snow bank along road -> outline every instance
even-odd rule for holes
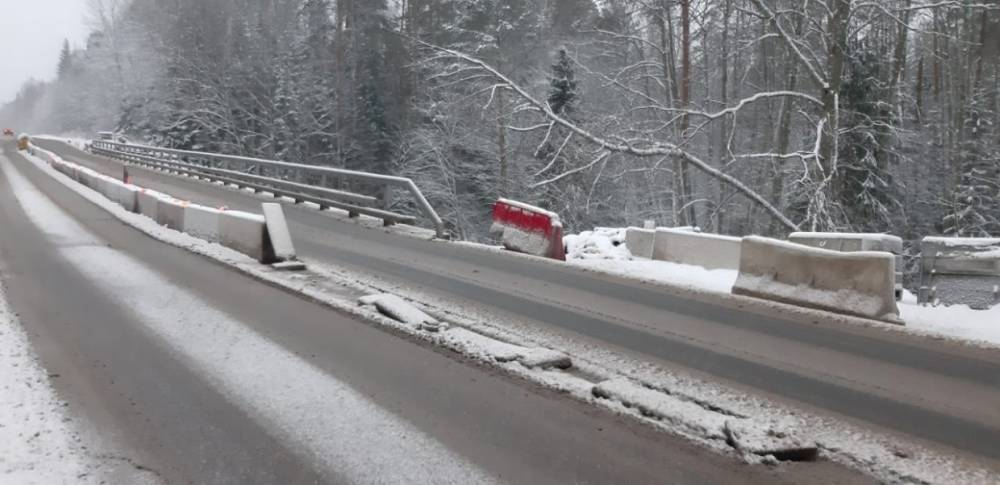
[[[24,327],[60,398],[123,460],[167,483],[706,483],[840,482],[860,479],[855,473],[829,463],[795,464],[778,468],[752,467],[541,389],[534,388],[405,340],[141,234],[57,183],[4,144],[0,164],[0,269],[7,296]],[[67,482],[87,481],[79,477],[68,477]]]
[[[885,432],[898,434],[998,465],[1000,454],[1000,351],[970,347],[817,318],[797,319],[777,310],[727,307],[706,297],[699,298],[571,267],[539,263],[530,259],[448,243],[423,240],[368,228],[305,207],[285,209],[299,252],[304,258],[370,273],[418,287],[459,304],[482,307],[491,313],[527,322],[582,342],[608,346],[627,355],[671,368],[678,368],[816,411],[838,415]],[[252,194],[133,167],[129,172],[136,183],[200,203],[246,210],[258,207],[261,200]],[[76,162],[117,177],[121,174],[121,163],[88,154],[58,142],[43,141],[38,144]]]

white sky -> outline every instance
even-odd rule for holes
[[[84,46],[89,30],[86,23],[87,0],[0,0],[0,104],[12,100],[25,81],[31,78],[46,80],[54,78],[63,40],[68,38],[72,46],[78,48]]]

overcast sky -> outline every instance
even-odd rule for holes
[[[0,0],[0,76],[0,104],[12,100],[23,83],[30,78],[48,80],[54,77],[63,40],[68,38],[72,46],[83,47],[89,31],[86,21],[86,0]]]

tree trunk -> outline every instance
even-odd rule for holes
[[[725,0],[724,4],[723,21],[721,40],[721,54],[719,58],[720,80],[720,103],[724,110],[728,106],[729,72],[729,28],[732,6],[732,0]],[[718,143],[718,163],[720,171],[724,169],[727,158],[728,139],[730,135],[729,120],[722,120]],[[717,211],[715,232],[722,233],[725,225],[725,210],[723,206],[726,199],[726,186],[720,182],[717,203]]]
[[[790,147],[791,121],[794,106],[794,102],[792,98],[787,97],[782,99],[777,127],[775,135],[775,144],[778,155],[787,153]],[[772,203],[780,210],[784,211],[785,171],[785,158],[776,157],[771,161],[774,172],[772,177],[771,194]],[[786,66],[785,75],[786,81],[785,90],[794,92],[797,88],[798,78],[798,64],[791,57],[795,55],[786,48]],[[799,15],[795,25],[795,36],[801,36],[804,24],[805,15]],[[780,224],[772,223],[770,228],[771,234],[780,234],[784,229]]]
[[[851,0],[829,0],[828,7],[830,14],[828,21],[827,86],[822,95],[824,117],[826,121],[826,126],[822,135],[820,150],[821,164],[825,173],[829,174],[837,168],[839,121],[839,91],[841,87],[846,53],[847,30],[851,7]]]
[[[681,108],[686,109],[690,108],[691,94],[691,49],[690,26],[690,0],[681,0],[682,44],[682,68],[680,88]],[[674,169],[677,170],[680,184],[680,200],[684,208],[682,225],[697,225],[696,214],[693,206],[690,202],[691,183],[686,160],[681,159]],[[682,140],[686,140],[690,121],[688,116],[684,115],[681,119]]]
[[[510,196],[509,187],[509,167],[507,143],[506,108],[506,99],[504,89],[498,89],[497,96],[497,142],[499,169],[499,195],[501,198]]]
[[[905,10],[900,18],[905,25],[898,25],[893,58],[893,67],[887,88],[889,98],[888,105],[888,115],[885,120],[885,125],[879,129],[879,140],[877,146],[876,161],[879,167],[884,169],[889,165],[891,152],[889,145],[891,141],[891,130],[903,121],[903,107],[899,102],[900,97],[899,88],[905,68],[908,37],[911,0],[905,0],[904,5]]]
[[[918,61],[916,77],[916,89],[915,87],[916,108],[915,117],[918,127],[921,125],[922,121],[924,86],[924,59],[922,54]]]

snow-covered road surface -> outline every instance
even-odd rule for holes
[[[744,466],[735,458],[719,455],[557,395],[490,373],[251,279],[182,250],[152,240],[66,190],[23,160],[0,167],[0,252],[11,302],[38,335],[38,355],[51,372],[59,373],[55,389],[116,447],[122,461],[168,482],[358,483],[609,482],[623,480],[631,483],[800,482],[807,476],[832,481],[858,475],[830,464],[773,468]]]
[[[287,350],[266,339],[129,256],[100,244],[100,239],[78,224],[26,181],[8,162],[3,165],[11,188],[31,221],[50,237],[59,241],[59,253],[111,300],[130,310],[153,338],[169,348],[240,410],[276,435],[309,462],[317,462],[333,476],[339,476],[353,483],[371,482],[398,483],[435,478],[450,483],[492,483],[492,478],[404,421],[398,419],[357,392]]]
[[[743,300],[718,299],[715,294],[646,285],[607,275],[468,246],[421,240],[345,222],[310,209],[288,207],[287,212],[299,252],[308,259],[379,284],[470,320],[483,314],[548,347],[570,351],[576,359],[631,375],[664,376],[664,368],[712,378],[814,411],[849,417],[894,436],[925,439],[924,443],[991,461],[996,450],[985,445],[998,437],[996,410],[989,404],[999,398],[995,380],[1000,361],[995,353],[934,342],[811,313],[799,314],[772,307],[757,307]],[[240,209],[254,207],[261,199],[252,195],[204,183],[136,169],[130,171],[138,183],[194,201]],[[121,167],[115,162],[69,150],[63,145],[44,143],[69,159],[113,175]],[[694,399],[716,400],[721,393],[710,385],[690,391]],[[749,400],[738,396],[728,401],[740,407]],[[954,395],[970,397],[955,403]]]
[[[0,483],[65,483],[79,480],[86,481],[88,459],[79,445],[79,441],[65,407],[49,384],[49,374],[38,364],[24,329],[6,302],[4,289],[0,285]]]

